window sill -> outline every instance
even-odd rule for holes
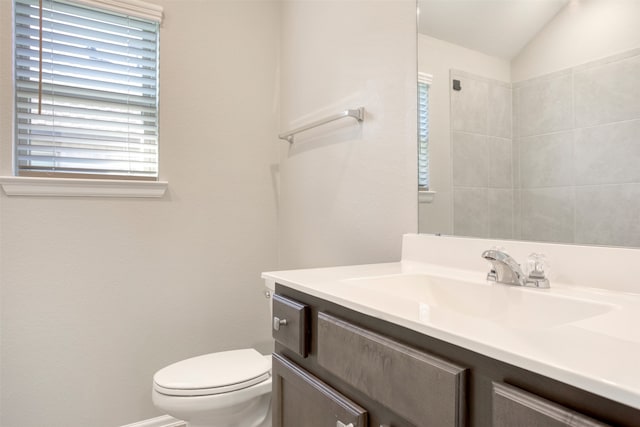
[[[434,191],[419,190],[418,193],[418,199],[419,203],[433,203],[433,201],[435,197],[436,192]]]
[[[51,178],[28,177],[0,176],[0,184],[7,196],[42,196],[65,197],[111,197],[158,198],[163,197],[168,186],[168,182],[164,181],[111,180],[91,179]]]

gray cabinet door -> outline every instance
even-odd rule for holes
[[[317,341],[317,356],[318,364],[339,378],[413,424],[419,427],[461,427],[466,425],[466,369],[452,363],[322,312],[318,314]]]
[[[309,348],[309,307],[289,298],[274,293],[272,301],[273,306],[272,331],[273,338],[281,344],[303,357],[307,357]]]
[[[606,425],[584,415],[525,391],[508,385],[494,382],[492,399],[493,413],[493,427],[605,427]]]
[[[273,427],[367,427],[367,411],[355,403],[336,391],[320,380],[279,354],[273,354],[273,395],[272,399],[273,417]]]

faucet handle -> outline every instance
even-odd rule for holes
[[[549,271],[550,267],[547,259],[544,254],[536,253],[531,253],[527,259],[526,266],[527,264],[527,269],[526,273],[531,277],[542,278],[546,277],[545,273]]]
[[[549,288],[550,286],[547,276],[550,269],[549,262],[544,254],[535,253],[531,253],[527,259],[526,266],[526,271],[527,277],[526,281],[528,286],[534,286],[540,288]]]

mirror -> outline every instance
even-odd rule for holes
[[[568,243],[640,247],[640,0],[418,0],[419,16],[418,44],[420,153],[419,230],[424,233]]]

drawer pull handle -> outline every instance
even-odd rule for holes
[[[354,427],[353,423],[345,424],[338,420],[336,423],[336,427]]]
[[[281,330],[280,329],[280,326],[284,326],[288,324],[287,320],[285,319],[279,319],[278,317],[274,317],[273,320],[273,329],[277,331]]]

